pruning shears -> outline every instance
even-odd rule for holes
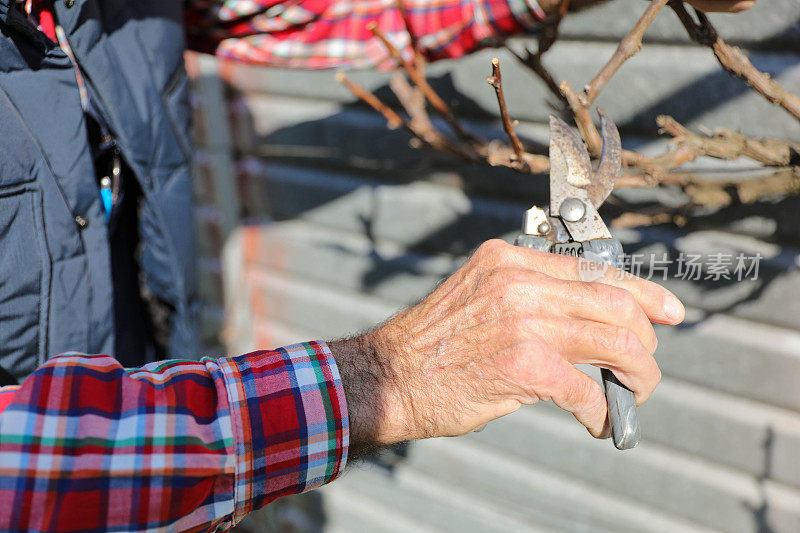
[[[617,127],[605,113],[598,108],[602,128],[603,150],[597,170],[593,171],[589,155],[581,137],[562,120],[554,116],[550,116],[550,204],[546,210],[535,206],[524,213],[523,232],[516,240],[516,245],[548,252],[585,258],[587,265],[601,264],[619,266],[622,259],[622,247],[619,241],[613,238],[597,210],[611,192],[621,172],[621,142]],[[640,431],[634,396],[608,369],[600,369],[608,407],[608,413],[614,445],[621,450],[634,448],[640,440]]]

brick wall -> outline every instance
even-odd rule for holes
[[[661,386],[640,412],[645,442],[633,452],[619,453],[607,442],[592,441],[571,417],[546,404],[527,408],[466,438],[419,442],[390,452],[314,495],[291,499],[273,508],[271,521],[295,531],[421,531],[800,531],[800,204],[797,198],[773,198],[752,204],[697,210],[686,227],[660,226],[616,231],[628,251],[762,254],[759,282],[694,282],[671,279],[664,283],[688,302],[689,314],[685,327],[659,330],[658,360],[665,375]],[[546,180],[480,166],[409,148],[406,134],[385,129],[385,120],[356,103],[330,72],[297,72],[220,63],[208,57],[190,56],[189,67],[194,79],[197,140],[196,190],[205,340],[212,354],[247,351],[312,338],[333,338],[365,329],[420,298],[458,265],[475,245],[494,235],[512,239],[518,230],[522,211],[546,195]],[[721,71],[709,51],[689,44],[672,13],[664,12],[649,31],[647,45],[611,82],[598,102],[621,126],[625,145],[649,152],[663,151],[664,141],[655,138],[654,116],[666,113],[693,127],[726,126],[751,134],[800,139],[800,125]],[[498,135],[493,90],[484,82],[492,55],[500,53],[507,99],[524,135],[546,143],[546,89],[502,51],[486,51],[460,61],[435,64],[428,69],[435,86],[479,132]],[[791,89],[800,92],[800,5],[794,0],[762,1],[747,15],[714,17],[723,37],[745,49],[754,63]],[[645,4],[620,0],[568,19],[548,61],[557,75],[579,87],[598,70]],[[630,202],[677,204],[686,200],[679,191],[625,191]],[[747,163],[696,162],[696,167],[712,174],[742,173]],[[367,72],[352,75],[360,83],[387,95],[388,76]]]

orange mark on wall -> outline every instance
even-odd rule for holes
[[[291,322],[283,315],[287,312],[287,304],[280,290],[280,284],[271,283],[267,276],[284,275],[289,273],[288,251],[285,240],[279,231],[274,231],[280,227],[269,222],[262,225],[248,225],[240,228],[242,243],[241,259],[243,263],[241,271],[244,279],[238,281],[243,284],[242,289],[249,293],[244,297],[248,299],[251,315],[249,322],[252,328],[252,337],[257,343],[257,348],[274,348],[272,321]]]

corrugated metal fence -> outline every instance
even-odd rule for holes
[[[284,531],[706,531],[800,531],[800,201],[794,197],[696,211],[686,227],[662,226],[617,231],[627,250],[671,254],[684,252],[762,255],[758,282],[665,280],[691,309],[685,327],[659,330],[663,382],[641,413],[645,441],[635,451],[619,453],[607,442],[593,441],[571,417],[546,404],[526,408],[468,437],[417,442],[388,452],[372,463],[355,467],[340,480],[315,494],[288,499],[272,508],[272,520]],[[407,134],[386,129],[384,119],[360,105],[327,72],[296,72],[219,63],[208,57],[190,56],[189,66],[195,80],[198,139],[197,190],[205,335],[211,353],[239,352],[312,338],[333,338],[366,329],[423,296],[485,238],[516,235],[522,211],[546,194],[546,180],[483,167],[409,148]],[[800,125],[720,69],[709,50],[691,45],[673,14],[664,11],[648,33],[645,48],[617,74],[598,101],[622,127],[624,144],[652,153],[664,149],[664,140],[655,140],[655,116],[669,113],[692,128],[726,126],[751,134],[800,139]],[[546,88],[504,52],[484,51],[461,61],[435,64],[428,69],[434,85],[477,130],[499,134],[493,90],[485,83],[491,55],[501,55],[507,99],[523,134],[546,143]],[[771,0],[744,15],[713,17],[724,38],[746,49],[754,64],[797,93],[800,89],[800,5],[796,0]],[[643,2],[620,0],[569,18],[547,60],[557,76],[579,87],[594,75],[645,7]],[[676,204],[686,200],[679,191],[623,192],[627,201]],[[355,80],[387,97],[387,75],[354,73]],[[742,166],[710,161],[696,162],[697,167],[724,170]],[[225,350],[219,339],[226,305]],[[246,526],[256,530],[263,515]]]

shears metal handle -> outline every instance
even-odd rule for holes
[[[550,204],[547,210],[534,206],[526,212],[523,221],[523,234],[516,239],[516,245],[541,251],[576,256],[595,263],[619,266],[622,258],[622,245],[613,237],[596,210],[610,193],[621,170],[621,144],[618,129],[606,114],[598,109],[602,125],[603,153],[596,172],[593,172],[589,156],[582,140],[570,127],[557,117],[551,116],[550,127],[551,134],[550,145]],[[621,450],[633,448],[638,444],[641,435],[635,401],[633,392],[622,384],[610,370],[601,369],[601,373],[614,445]]]

